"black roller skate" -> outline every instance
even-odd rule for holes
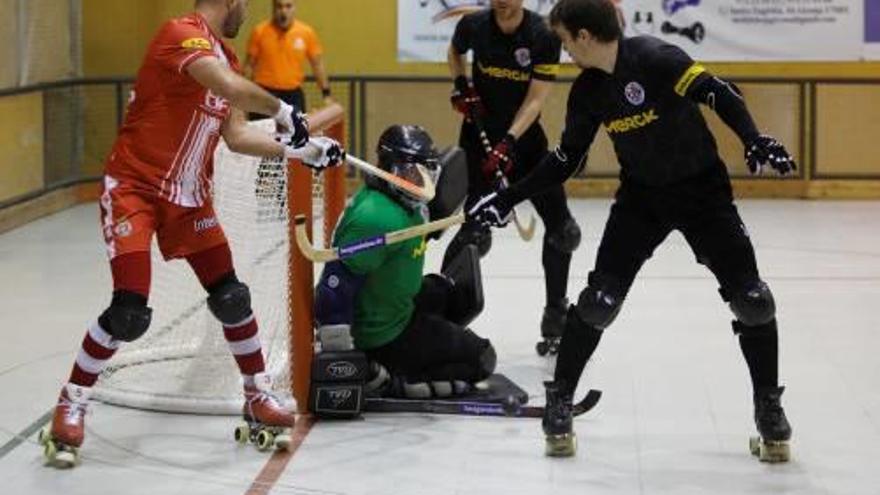
[[[546,390],[546,403],[542,423],[542,427],[545,434],[545,455],[553,457],[570,457],[576,454],[576,437],[573,431],[573,416],[572,395],[561,382],[544,382]]]
[[[545,306],[541,324],[541,328],[542,340],[536,344],[536,351],[539,356],[554,355],[558,354],[559,346],[561,338],[566,322],[566,317],[568,309],[568,299],[563,299],[556,303]]]
[[[756,390],[754,395],[755,421],[760,436],[750,437],[750,450],[753,455],[758,457],[760,461],[773,463],[786,462],[790,459],[790,450],[788,442],[791,438],[792,430],[786,418],[784,410],[779,402],[785,387],[770,387]]]

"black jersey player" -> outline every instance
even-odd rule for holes
[[[560,42],[538,14],[522,7],[523,0],[491,0],[491,8],[464,16],[457,24],[448,55],[450,71],[455,80],[452,103],[465,117],[461,130],[460,144],[467,154],[469,173],[469,204],[499,186],[500,172],[510,180],[518,180],[537,165],[548,152],[546,136],[539,122],[541,109],[559,69]],[[543,341],[538,344],[539,353],[555,352],[562,330],[568,303],[565,298],[571,255],[580,243],[580,231],[569,210],[562,184],[558,184],[530,198],[545,226],[542,259],[545,276],[546,304],[541,324]],[[476,244],[481,255],[486,255],[491,245],[491,230],[474,222],[467,222],[460,229],[445,253],[444,266],[467,244]],[[472,79],[466,78],[465,53],[473,52]],[[489,140],[490,151],[480,137],[481,130]]]
[[[709,105],[744,143],[747,166],[756,174],[766,165],[784,175],[796,170],[792,158],[780,143],[758,131],[737,88],[713,75],[676,47],[649,36],[622,39],[612,0],[560,0],[551,12],[550,23],[574,61],[583,69],[570,90],[564,131],[558,148],[522,182],[482,198],[468,213],[476,221],[502,226],[509,219],[512,205],[552,184],[563,182],[585,163],[587,151],[600,125],[604,125],[613,142],[621,167],[621,180],[586,288],[569,310],[553,381],[547,383],[548,403],[544,420],[549,455],[574,455],[570,399],[586,363],[595,350],[604,330],[615,318],[640,267],[673,229],[681,231],[700,263],[710,268],[720,286],[720,292],[735,316],[733,327],[750,372],[754,393],[755,421],[761,438],[753,441],[753,451],[766,461],[786,461],[791,430],[779,401],[783,388],[778,385],[778,338],[773,295],[759,276],[753,247],[733,201],[729,176],[698,105]]]

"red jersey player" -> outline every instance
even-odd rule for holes
[[[214,150],[221,136],[233,152],[266,157],[294,157],[293,148],[305,145],[309,138],[306,119],[297,111],[239,75],[239,63],[231,47],[221,37],[234,38],[243,22],[248,0],[196,0],[194,13],[166,22],[152,41],[137,76],[130,108],[106,164],[100,206],[103,229],[114,285],[111,305],[89,326],[68,383],[62,388],[51,425],[40,434],[48,463],[62,468],[75,465],[84,435],[83,419],[93,384],[121,343],[133,341],[145,333],[151,320],[151,309],[147,305],[150,283],[150,250],[153,234],[165,259],[185,258],[208,293],[207,306],[224,327],[224,335],[243,376],[245,403],[243,409],[245,419],[259,430],[274,434],[293,425],[294,416],[270,394],[271,379],[265,369],[248,287],[236,278],[228,242],[213,210],[211,195]],[[290,137],[288,143],[277,143],[271,135],[247,126],[244,111],[271,115]],[[317,168],[339,164],[345,156],[336,142],[324,140],[323,154],[309,165]],[[261,443],[270,445],[272,436],[263,434]]]

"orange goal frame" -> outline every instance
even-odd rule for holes
[[[297,412],[307,413],[313,346],[314,265],[303,256],[296,244],[294,230],[294,224],[291,220],[288,231],[289,247],[288,273],[290,370],[292,393],[297,402]],[[288,165],[288,218],[292,219],[299,214],[307,215],[306,226],[311,239],[314,213],[313,196],[314,180],[323,181],[323,204],[319,206],[323,216],[324,242],[329,245],[333,230],[344,208],[346,197],[345,167],[336,167],[324,171],[318,176],[308,168],[303,166],[294,159]],[[338,104],[331,104],[309,114],[309,123],[312,134],[323,134],[346,145],[345,121],[345,110]]]

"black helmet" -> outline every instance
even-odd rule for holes
[[[424,128],[414,125],[393,125],[386,129],[380,137],[377,145],[378,167],[395,175],[403,178],[419,186],[423,186],[422,177],[418,170],[420,165],[425,171],[432,181],[436,182],[440,172],[440,165],[439,154],[435,147],[432,139]],[[367,186],[385,193],[406,207],[412,209],[424,204],[424,201],[415,197],[403,190],[377,177],[367,174],[364,179]]]

